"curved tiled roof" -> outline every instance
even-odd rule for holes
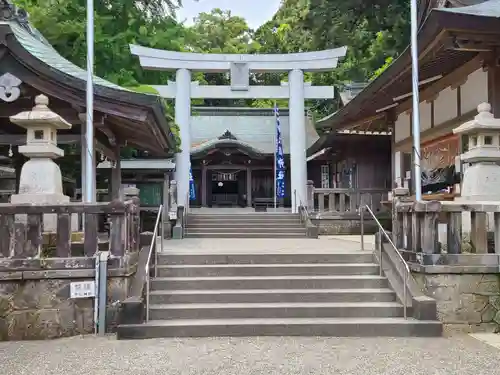
[[[206,146],[220,142],[219,137],[227,131],[231,133],[241,145],[252,148],[262,154],[273,154],[275,151],[275,139],[276,120],[273,114],[273,109],[226,108],[221,108],[195,107],[193,110],[193,115],[191,119],[191,152],[197,152],[202,146]],[[289,154],[290,134],[288,110],[282,109],[280,113],[281,126],[283,145],[285,154]],[[312,118],[306,117],[306,148],[310,148],[319,138],[316,130]]]

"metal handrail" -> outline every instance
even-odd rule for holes
[[[406,273],[403,279],[404,286],[403,293],[403,297],[404,319],[407,319],[407,288],[409,276],[411,273],[410,269],[407,263],[377,218],[373,212],[368,205],[360,206],[361,247],[362,250],[364,250],[364,217],[363,213],[365,209],[368,211],[378,226],[379,230],[379,233],[383,233],[384,237],[386,238],[397,254],[405,267]],[[383,249],[382,238],[380,238],[379,254],[380,262],[380,276],[384,275],[383,274],[383,262],[382,253]]]
[[[299,207],[303,207],[307,218],[309,217],[309,213],[306,204],[305,206],[299,194],[297,194],[296,188],[294,191],[295,200],[295,204],[297,208],[297,195],[298,197],[299,203]]]
[[[162,232],[160,235],[160,246],[163,251],[163,238],[164,234],[163,227],[163,205],[160,205],[156,219],[155,225],[151,242],[149,249],[147,261],[145,266],[146,278],[146,322],[150,321],[149,320],[149,315],[150,293],[150,264],[153,250],[157,242],[158,231],[161,222],[161,228]],[[155,256],[154,273],[155,277],[157,277],[158,251],[157,249]]]

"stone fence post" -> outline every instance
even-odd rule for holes
[[[314,181],[310,180],[308,180],[307,183],[307,204],[307,210],[310,212],[314,211]]]

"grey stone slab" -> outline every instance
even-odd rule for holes
[[[403,317],[403,306],[395,302],[381,302],[369,303],[365,302],[349,303],[291,303],[275,302],[273,303],[246,303],[216,304],[212,303],[200,304],[177,304],[155,305],[151,306],[150,313],[151,319],[161,320],[166,319],[221,319],[221,324],[226,319],[241,319],[250,318],[254,319],[303,318],[376,318]]]
[[[151,304],[182,303],[248,303],[255,302],[259,303],[282,302],[359,302],[392,302],[396,300],[395,293],[389,289],[380,288],[378,289],[370,289],[318,289],[314,290],[306,289],[276,289],[236,290],[179,290],[153,291],[150,297]]]
[[[196,277],[219,276],[255,276],[314,275],[377,275],[380,267],[376,264],[368,263],[354,264],[350,263],[342,264],[320,263],[314,264],[250,264],[236,265],[232,264],[222,265],[170,265],[158,267],[158,277]]]

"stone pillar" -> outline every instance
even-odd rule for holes
[[[177,206],[178,208],[177,199],[177,184],[176,180],[171,180],[170,183],[169,196],[170,194],[169,200],[170,198],[169,216],[173,218],[174,221],[177,217]]]
[[[409,196],[409,189],[398,186],[392,190],[392,239],[396,246],[400,247],[404,247],[404,240],[403,238],[404,234],[401,228],[402,228],[403,223],[398,220],[397,210],[397,206],[403,198]]]
[[[187,207],[189,203],[188,195],[189,191],[190,150],[191,146],[190,122],[191,114],[191,95],[190,91],[191,85],[191,72],[187,69],[179,69],[176,73],[176,87],[175,110],[175,120],[180,129],[181,147],[181,152],[176,155],[176,164],[175,179],[177,182],[177,200],[178,204]]]
[[[165,173],[164,175],[163,186],[163,210],[162,215],[164,226],[164,232],[163,234],[164,238],[170,238],[170,232],[171,232],[169,216],[170,204],[169,188],[170,182],[170,177],[169,173]]]
[[[30,111],[26,111],[10,117],[11,122],[27,129],[27,140],[25,145],[19,147],[19,152],[30,159],[23,166],[21,171],[19,189],[18,194],[11,195],[11,204],[23,204],[48,205],[69,203],[70,198],[63,194],[61,169],[52,159],[64,156],[64,151],[57,147],[57,129],[70,129],[72,125],[48,108],[49,100],[45,95],[40,95],[35,98],[35,107]],[[47,213],[43,220],[43,230],[47,232],[55,232],[57,228],[57,215]],[[20,216],[18,220],[26,220]]]
[[[247,205],[248,207],[252,207],[252,171],[251,167],[247,167],[247,172],[246,185],[247,185],[246,189],[247,201]]]
[[[307,183],[307,195],[306,199],[308,201],[306,202],[308,211],[310,212],[314,211],[314,181],[310,180],[308,180]]]
[[[292,212],[297,213],[300,200],[304,201],[306,197],[307,166],[306,161],[306,138],[304,96],[304,78],[302,70],[296,69],[289,72],[289,111],[290,133],[290,154],[291,184]]]
[[[203,164],[202,163],[201,176],[201,193],[202,207],[206,207],[207,205],[207,167]]]

